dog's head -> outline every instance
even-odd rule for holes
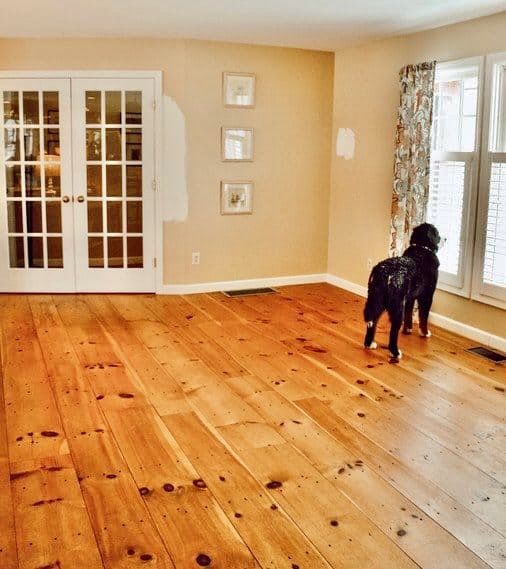
[[[414,228],[410,239],[410,245],[416,245],[427,248],[434,252],[438,251],[441,240],[440,234],[435,226],[429,223],[422,223],[422,224]]]

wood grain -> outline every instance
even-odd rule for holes
[[[108,405],[113,408],[129,405],[130,398],[122,398],[120,394],[136,391],[116,367],[120,365],[112,349],[102,335],[99,324],[89,315],[84,302],[68,297],[58,297],[55,304],[48,299],[33,297],[31,303],[40,334],[46,365],[53,383],[67,433],[75,470],[105,568],[131,567],[134,562],[149,561],[152,566],[167,569],[173,567],[169,554],[160,541],[160,537],[120,450],[102,406],[101,395],[105,394],[114,401]]]
[[[161,420],[156,418],[149,409],[132,408],[122,411],[114,411],[109,414],[109,420],[139,490],[167,548],[175,565],[179,567],[191,567],[200,555],[205,555],[212,560],[213,566],[224,567],[239,567],[251,569],[259,567],[250,551],[245,545],[209,490],[201,481],[201,477],[188,460]]]
[[[305,535],[280,506],[276,498],[266,487],[253,477],[204,425],[192,414],[166,416],[164,421],[189,458],[196,466],[206,486],[210,488],[226,514],[234,524],[238,532],[255,555],[262,567],[274,567],[283,569],[295,566],[317,568],[330,567]],[[265,480],[266,485],[271,481]]]
[[[7,438],[7,431],[5,413],[5,407],[2,370],[0,368],[0,566],[6,569],[14,569],[18,567],[14,523],[14,514],[10,482],[10,469]]]
[[[319,472],[354,504],[387,535],[391,537],[411,558],[422,566],[429,566],[437,560],[438,567],[451,569],[456,566],[469,567],[487,567],[481,560],[456,541],[433,520],[379,475],[375,471],[373,467],[356,448],[348,448],[339,437],[334,438],[314,421],[298,406],[287,401],[274,391],[267,389],[249,396],[247,400],[282,437],[300,451]],[[230,439],[226,428],[219,428],[223,436],[233,444],[235,432]],[[300,459],[290,459],[286,457],[277,459],[279,464],[289,464]],[[452,548],[452,557],[445,557],[445,552]],[[401,538],[396,534],[400,529],[406,532]],[[280,447],[271,442],[270,449]],[[426,547],[427,542],[431,542],[431,548]],[[243,456],[241,447],[237,451]],[[237,385],[237,380],[230,383]]]
[[[151,295],[0,295],[0,567],[8,569],[129,569],[133,567],[248,569],[401,569],[504,569],[506,562],[505,368],[465,351],[473,343],[433,326],[430,340],[405,335],[400,339],[405,357],[397,364],[390,363],[386,347],[388,324],[384,318],[378,328],[379,350],[363,350],[362,299],[326,284],[280,287],[277,294],[230,298],[218,293],[168,297]]]
[[[14,464],[11,475],[13,498],[16,508],[16,530],[20,568],[44,567],[54,565],[55,567],[80,566],[98,569],[103,567],[73,464],[68,454],[58,457],[24,461]]]

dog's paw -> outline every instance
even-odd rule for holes
[[[412,328],[403,328],[403,334],[408,335],[410,335],[412,332]]]
[[[365,345],[365,348],[373,350],[377,348],[377,344],[376,342],[372,342],[368,345]]]
[[[391,352],[392,354],[391,362],[392,361],[399,361],[402,357],[402,353],[399,349],[397,354],[398,355],[396,355]]]
[[[424,338],[428,338],[431,337],[432,334],[431,334],[430,330],[427,330],[425,333],[422,331],[419,332],[420,336]]]

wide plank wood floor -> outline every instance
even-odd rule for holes
[[[464,351],[473,343],[437,328],[428,341],[415,335],[400,338],[405,356],[399,364],[390,363],[385,348],[387,321],[379,327],[380,350],[363,350],[362,299],[326,284],[281,287],[278,294],[233,298],[218,293],[183,296],[125,295],[0,295],[1,351],[0,398],[0,569],[197,568],[331,569],[477,569],[506,567],[505,368]]]

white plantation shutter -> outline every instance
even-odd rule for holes
[[[483,278],[483,282],[498,286],[506,287],[506,156],[504,156],[504,162],[493,162],[491,166],[491,170],[485,246]]]
[[[473,281],[472,297],[477,300],[501,307],[506,308],[506,153],[487,152],[482,160],[482,175],[481,179],[482,193],[479,200],[477,242],[475,263],[476,271]]]
[[[466,172],[469,176],[470,163],[463,160],[452,160],[433,157],[431,161],[430,184],[430,192],[428,205],[427,220],[438,228],[439,232],[446,238],[446,242],[438,254],[440,262],[440,271],[445,272],[456,280],[459,274],[461,254],[463,246],[462,241],[462,222],[466,184]]]
[[[506,53],[487,56],[487,77],[484,101],[484,128],[482,148],[480,186],[479,185],[475,260],[474,261],[475,272],[473,280],[472,298],[500,307],[506,308]]]

